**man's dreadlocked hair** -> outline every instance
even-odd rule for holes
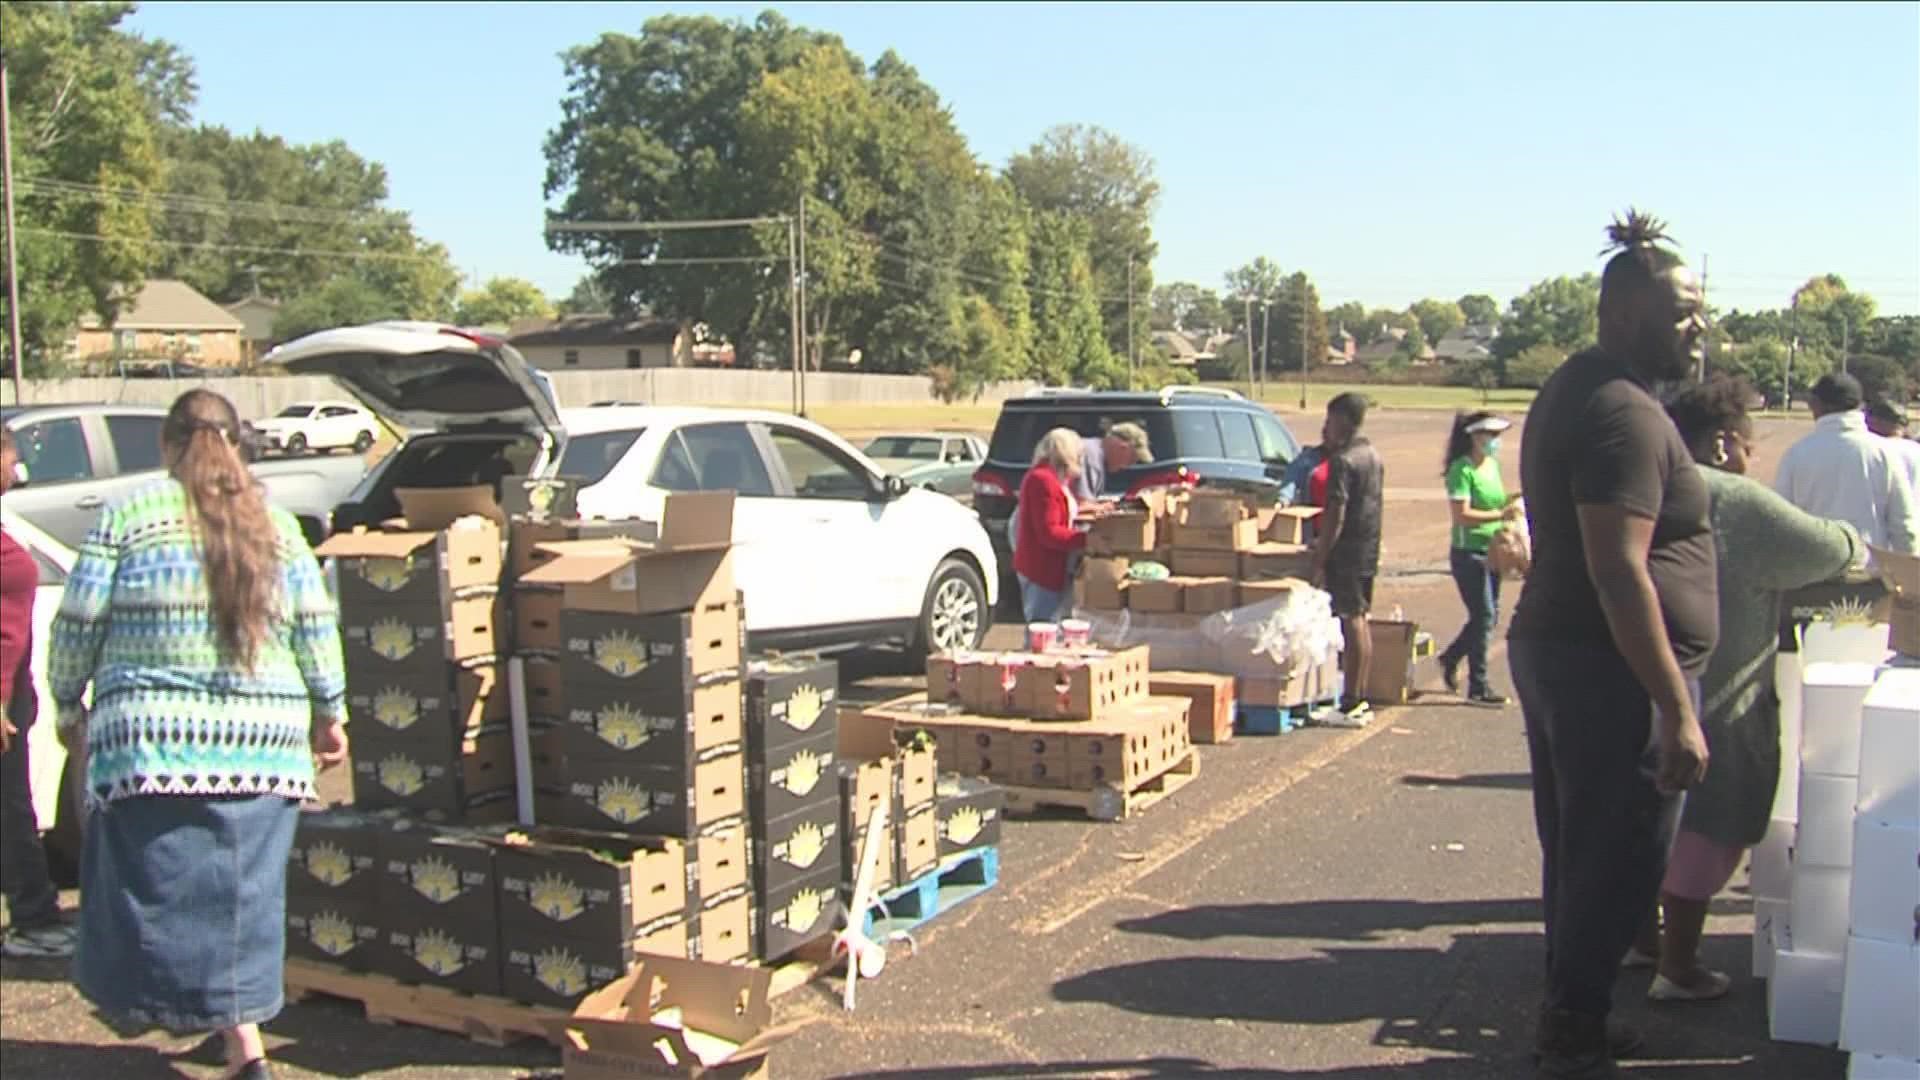
[[[1630,207],[1624,218],[1616,215],[1607,229],[1609,245],[1600,252],[1601,256],[1612,255],[1605,267],[1602,278],[1603,290],[1609,282],[1621,285],[1637,285],[1650,281],[1654,276],[1682,263],[1680,257],[1662,245],[1675,243],[1666,231],[1667,224],[1649,214]]]

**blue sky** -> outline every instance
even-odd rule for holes
[[[794,22],[838,33],[868,61],[893,47],[945,98],[978,157],[997,166],[1059,121],[1101,124],[1153,155],[1164,192],[1155,220],[1157,281],[1192,280],[1218,289],[1223,272],[1257,255],[1309,272],[1329,305],[1350,299],[1396,308],[1420,297],[1486,292],[1504,300],[1542,277],[1594,269],[1608,215],[1632,202],[1665,217],[1694,265],[1707,257],[1711,300],[1722,307],[1781,307],[1804,278],[1830,270],[1877,297],[1884,313],[1920,313],[1920,4],[1866,5],[984,5],[796,4],[778,8]],[[423,234],[448,246],[466,273],[524,275],[557,295],[569,291],[584,265],[546,250],[541,235],[544,134],[557,122],[565,88],[560,52],[606,32],[637,33],[646,17],[669,10],[749,17],[768,5],[522,4],[164,4],[144,5],[131,25],[184,46],[199,68],[199,120],[306,141],[340,138],[390,170],[393,205],[411,212]]]

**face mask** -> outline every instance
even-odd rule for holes
[[[1501,440],[1497,437],[1488,440],[1485,446],[1485,452],[1490,456],[1497,454],[1501,445]]]

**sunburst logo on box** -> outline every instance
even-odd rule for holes
[[[445,903],[458,897],[461,891],[459,875],[455,867],[446,860],[436,857],[428,857],[415,862],[409,869],[411,886],[418,893],[433,903]]]
[[[326,912],[310,918],[308,929],[308,936],[313,945],[328,956],[339,957],[352,950],[356,944],[353,926],[348,920],[334,912]]]
[[[412,653],[416,647],[413,628],[398,618],[387,618],[376,621],[369,630],[369,648],[377,655],[391,661],[401,660]]]
[[[628,678],[640,673],[646,666],[646,650],[643,642],[632,634],[622,631],[615,631],[602,636],[593,645],[593,662],[606,672],[620,678]]]
[[[978,808],[968,806],[959,808],[944,823],[944,831],[947,839],[954,844],[964,846],[969,844],[980,835],[984,827],[984,817]]]
[[[809,731],[818,723],[824,712],[824,695],[818,688],[804,684],[795,689],[788,699],[787,724],[797,731]]]
[[[395,592],[406,586],[413,575],[413,558],[409,557],[372,557],[359,560],[359,574],[370,586],[385,592]]]
[[[570,996],[582,993],[587,989],[584,963],[579,958],[561,948],[552,948],[542,952],[534,958],[534,975],[537,981],[559,995]]]
[[[826,893],[820,890],[808,888],[799,890],[785,908],[785,923],[789,930],[798,933],[813,929],[827,908]]]
[[[623,703],[613,703],[596,713],[596,731],[600,739],[614,748],[624,750],[633,749],[648,741],[652,732],[639,708]]]
[[[402,689],[390,687],[377,693],[373,701],[373,715],[376,722],[387,728],[398,731],[410,728],[419,720],[420,704],[416,696]]]
[[[807,795],[817,787],[825,771],[824,756],[812,751],[800,751],[788,762],[782,786],[793,795],[803,797]]]
[[[577,917],[584,909],[584,890],[570,880],[556,873],[549,873],[532,880],[529,891],[529,903],[541,914],[556,921],[565,922]]]
[[[305,857],[305,865],[309,874],[317,880],[329,886],[341,886],[353,876],[352,859],[345,850],[329,842],[320,842],[309,848]]]
[[[794,867],[805,868],[812,866],[826,849],[827,842],[824,830],[817,823],[808,822],[798,825],[786,843],[784,859]]]
[[[413,940],[412,954],[419,964],[432,973],[443,977],[455,974],[465,966],[464,950],[460,943],[441,930],[426,930],[416,935]]]
[[[595,796],[596,804],[603,814],[615,821],[624,824],[631,824],[647,815],[651,808],[651,796],[647,789],[624,778],[613,778],[599,784]]]
[[[400,796],[412,796],[424,788],[424,769],[419,763],[402,755],[394,754],[380,761],[377,767],[379,783],[388,790]]]

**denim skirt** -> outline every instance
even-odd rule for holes
[[[283,1007],[286,869],[300,804],[276,795],[229,797],[143,796],[118,799],[90,815],[83,843],[79,931],[73,968],[77,988],[121,1035],[130,1036],[159,1028],[175,1034],[199,1033],[272,1019]]]

